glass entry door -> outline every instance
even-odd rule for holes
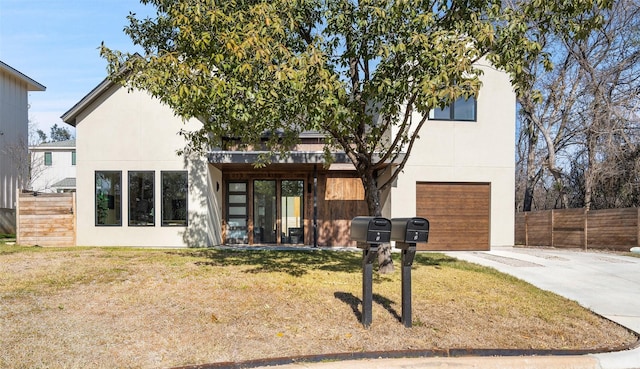
[[[303,211],[304,181],[300,180],[281,180],[281,202],[282,216],[281,220],[282,236],[281,242],[295,244],[304,243]]]
[[[248,236],[248,195],[247,182],[229,182],[227,190],[227,224],[228,226],[226,239],[228,243],[243,244],[248,244],[249,241]]]
[[[254,206],[253,210],[254,230],[254,243],[277,243],[277,205],[276,180],[254,180],[253,191]]]

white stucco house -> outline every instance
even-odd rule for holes
[[[320,246],[354,245],[349,238],[350,219],[366,213],[362,186],[351,165],[339,160],[328,168],[324,168],[320,134],[307,133],[301,136],[301,143],[290,157],[262,168],[253,168],[256,152],[211,151],[205,156],[180,157],[175,152],[185,145],[179,129],[198,129],[201,123],[195,119],[184,123],[168,107],[141,91],[131,91],[105,80],[61,117],[76,129],[77,175],[77,245],[170,247],[206,246],[230,243],[279,245],[284,244],[316,244]],[[385,198],[383,216],[390,218],[421,216],[430,220],[431,228],[427,249],[451,250],[468,249],[486,250],[493,246],[514,244],[514,153],[516,101],[508,76],[491,68],[483,67],[483,88],[478,99],[460,100],[447,109],[434,111],[424,128],[404,171]]]
[[[29,147],[31,166],[30,190],[37,192],[51,193],[74,192],[76,187],[76,156],[75,139],[69,140],[43,143]]]
[[[15,233],[15,211],[18,191],[24,188],[28,175],[28,106],[28,94],[32,91],[45,91],[46,87],[8,65],[0,61],[0,233]]]

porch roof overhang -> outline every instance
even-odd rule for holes
[[[251,167],[259,161],[260,156],[269,155],[268,151],[210,151],[208,154],[208,160],[210,164],[221,169],[239,167]],[[324,166],[326,163],[324,153],[320,151],[293,151],[286,155],[274,154],[270,155],[271,161],[270,166],[277,166],[279,167],[291,165],[304,166],[304,165],[315,166],[320,165]],[[332,153],[333,161],[328,169],[331,170],[354,170],[355,168],[347,155],[343,152]],[[402,160],[402,156],[398,159]]]
[[[208,153],[208,160],[210,164],[221,168],[242,165],[253,165],[260,161],[260,156],[270,155],[270,165],[311,165],[326,164],[325,160],[324,153],[319,151],[295,151],[291,152],[286,155],[274,154],[270,154],[266,151],[212,151]],[[345,153],[333,153],[333,164],[338,164],[343,165],[348,164],[353,168],[350,160]]]

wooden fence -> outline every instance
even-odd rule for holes
[[[621,209],[612,209],[587,211],[583,209],[564,209],[516,213],[515,230],[515,241],[516,245],[537,246],[549,246],[563,248],[604,249],[623,251],[628,251],[632,247],[640,246],[640,208],[625,208]]]
[[[47,194],[38,193],[35,197],[33,193],[20,193],[18,200],[18,204],[16,212],[17,227],[16,242],[20,245],[61,246],[75,246],[76,232],[76,200],[75,193]]]

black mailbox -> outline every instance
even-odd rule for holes
[[[351,240],[357,241],[359,248],[366,248],[370,247],[370,244],[378,244],[390,242],[392,229],[390,220],[382,217],[360,216],[352,219],[351,224]]]
[[[411,218],[395,218],[391,220],[392,225],[391,240],[396,241],[396,248],[405,249],[411,245],[415,246],[415,244],[428,242],[429,224],[428,219],[417,217]]]

